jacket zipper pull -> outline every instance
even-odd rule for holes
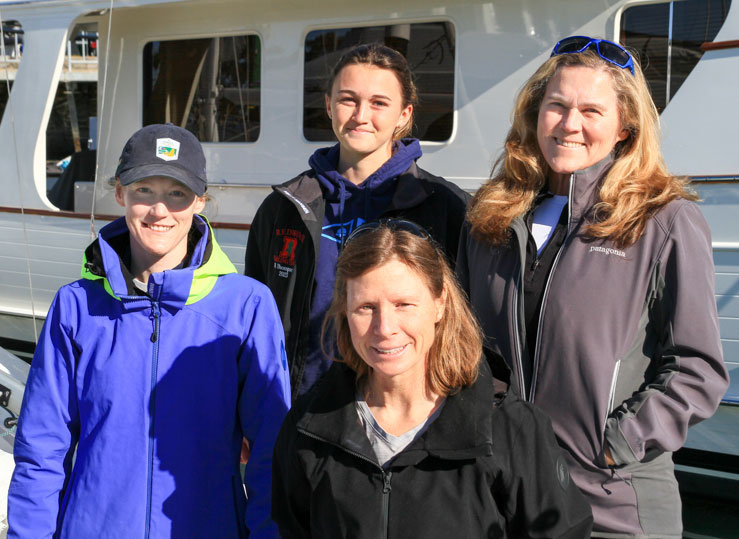
[[[159,326],[159,322],[160,312],[158,303],[152,301],[152,315],[151,317],[153,321],[153,330],[150,339],[151,342],[154,343],[158,340]]]
[[[534,271],[539,267],[540,263],[538,256],[533,262],[530,268],[530,271]]]
[[[392,472],[382,470],[383,484],[383,539],[387,539],[389,535],[389,494],[391,490],[391,484],[390,486]]]

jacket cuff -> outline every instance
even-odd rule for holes
[[[605,439],[605,443],[610,450],[611,457],[617,468],[640,460],[635,454],[632,449],[621,430],[619,422],[617,418],[611,417],[606,420],[606,426],[604,435]]]

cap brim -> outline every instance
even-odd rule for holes
[[[172,163],[157,163],[138,166],[124,171],[119,174],[120,182],[123,185],[128,185],[147,178],[159,176],[173,179],[181,183],[193,191],[196,195],[201,196],[205,193],[207,186],[206,182],[202,179],[194,175],[190,172]]]

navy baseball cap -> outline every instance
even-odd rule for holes
[[[200,197],[207,190],[206,162],[201,144],[190,131],[169,123],[148,125],[134,133],[127,142],[121,154],[115,175],[119,178],[122,185],[127,185],[149,177],[160,176],[171,178],[185,185]]]

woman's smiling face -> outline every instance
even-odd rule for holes
[[[116,184],[116,201],[125,208],[125,218],[130,234],[132,258],[141,265],[148,266],[156,264],[164,269],[175,268],[187,256],[187,240],[194,214],[202,211],[205,201],[184,185],[170,178],[162,177],[152,177],[124,186]]]
[[[339,142],[344,160],[357,161],[368,156],[374,156],[383,162],[390,158],[393,138],[397,129],[405,125],[411,117],[412,105],[404,105],[401,85],[395,73],[391,70],[365,64],[348,64],[340,71],[333,83],[330,95],[326,96],[327,113],[331,119],[333,130]]]
[[[618,142],[627,138],[629,132],[622,128],[617,97],[611,78],[607,71],[583,66],[566,66],[559,69],[549,82],[539,110],[537,129],[537,138],[542,155],[551,169],[554,179],[568,177],[572,172],[585,169],[595,164],[607,156]]]
[[[425,384],[426,360],[435,337],[436,324],[442,317],[445,304],[444,297],[434,298],[424,277],[399,260],[394,259],[355,278],[347,279],[346,287],[347,299],[347,319],[354,349],[370,368],[370,377],[376,376],[387,379],[403,379]]]

